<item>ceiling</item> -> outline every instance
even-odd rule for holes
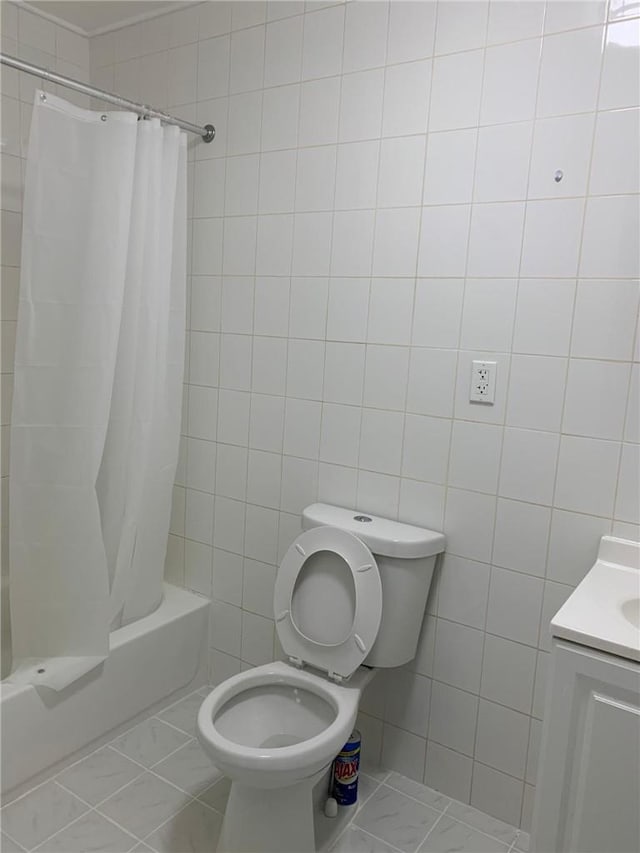
[[[30,0],[29,5],[55,16],[80,29],[89,35],[95,31],[116,26],[138,16],[176,7],[176,3],[171,0]]]

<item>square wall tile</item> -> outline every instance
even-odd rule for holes
[[[574,281],[530,279],[524,279],[519,284],[514,333],[513,348],[514,352],[554,356],[568,355],[570,342],[572,319],[576,286]]]
[[[453,204],[470,202],[472,198],[476,152],[476,145],[478,133],[475,128],[431,133],[428,138],[423,200],[424,204]]]
[[[532,122],[494,126],[481,128],[479,133],[477,161],[474,188],[474,200],[481,202],[520,200],[527,198],[527,182],[531,150]]]
[[[411,342],[414,346],[453,348],[458,346],[463,303],[464,279],[418,279],[416,283],[415,301]]]
[[[527,205],[521,266],[521,274],[525,277],[573,277],[577,274],[584,202],[581,198],[549,201],[530,201]]]
[[[403,347],[368,345],[366,351],[366,364],[364,388],[364,406],[386,409],[405,410],[409,364],[409,348]]]
[[[384,108],[381,134],[385,137],[395,137],[426,132],[429,109],[429,98],[432,75],[432,62],[426,60],[390,66],[385,70],[384,95]]]
[[[396,769],[416,780],[421,780],[424,766],[424,757],[426,750],[426,740],[421,737],[407,731],[385,723],[383,727],[383,735],[381,761],[384,768]]]
[[[602,281],[581,281],[578,285],[571,348],[571,355],[578,357],[597,359],[629,360],[632,356],[633,342],[640,290],[638,282],[631,282],[604,280]]]
[[[553,198],[585,195],[589,174],[591,146],[593,135],[594,115],[590,112],[585,114],[539,119],[535,125],[531,155],[531,162],[528,191],[528,198]],[[557,171],[562,171],[561,181],[556,180]]]
[[[601,536],[609,534],[611,525],[609,519],[602,518],[554,509],[551,524],[547,570],[546,574],[549,579],[574,586],[583,579],[596,560]]]
[[[433,678],[448,684],[478,694],[480,687],[480,678],[482,670],[483,644],[484,638],[481,631],[454,622],[438,619],[436,631],[435,652],[433,668]]]
[[[334,278],[330,279],[327,325],[327,340],[340,340],[354,342],[366,340],[370,283],[366,278]]]
[[[429,724],[429,739],[469,756],[473,755],[478,704],[478,698],[469,693],[436,681],[432,683],[431,706]]]
[[[434,418],[408,414],[405,418],[404,436],[402,452],[402,475],[413,479],[436,483],[444,483],[446,478],[451,428],[451,421],[440,418]]]
[[[506,418],[506,425],[551,431],[559,431],[560,427],[564,399],[567,368],[567,359],[538,356],[530,356],[512,355]]]
[[[489,562],[495,517],[495,497],[483,494],[450,488],[447,493],[444,531],[447,537],[449,552],[458,556]]]
[[[422,197],[422,187],[425,157],[425,136],[389,138],[382,141],[380,152],[380,171],[378,183],[377,207],[399,207],[419,205]]]
[[[583,359],[570,359],[563,424],[563,432],[578,435],[615,440],[621,440],[623,431],[631,365],[627,364]]]
[[[582,254],[580,261],[580,276],[592,278],[640,278],[640,253],[635,238],[640,228],[640,209],[635,196],[625,196],[597,197],[587,199]]]
[[[337,149],[337,166],[336,177],[335,206],[337,210],[352,210],[360,208],[375,208],[380,143],[376,141],[357,142],[339,145]]]
[[[534,116],[536,97],[536,88],[542,43],[540,39],[533,40],[487,48],[486,55],[480,119],[481,124],[495,124],[531,120]]]
[[[480,629],[484,628],[489,587],[490,568],[488,564],[475,562],[448,554],[443,559],[438,585],[438,600],[437,609],[438,617]]]
[[[465,275],[471,205],[444,205],[423,208],[417,273],[419,277],[451,277]]]
[[[500,498],[497,505],[496,525],[492,561],[499,566],[542,577],[544,576],[551,515],[549,508],[534,504]]]
[[[636,523],[640,517],[640,445],[634,444],[623,444],[622,450],[618,488],[614,510],[614,518],[630,523]]]
[[[640,137],[640,110],[633,109],[599,113],[597,121],[591,172],[590,194],[619,194],[640,192],[640,166],[636,156],[637,142]]]
[[[341,142],[355,141],[379,137],[382,124],[382,117],[384,74],[382,68],[345,75],[342,79],[340,110],[339,137]]]
[[[368,322],[367,340],[371,343],[378,344],[393,344],[406,345],[410,343],[414,293],[413,281],[399,278],[374,278],[371,283]]]
[[[375,216],[373,210],[336,212],[334,216],[332,248],[331,257],[331,275],[336,276],[366,276],[371,273],[373,249],[374,224]]]
[[[444,417],[451,417],[453,410],[454,391],[457,366],[457,353],[452,350],[427,349],[414,347],[411,351],[406,406],[407,412]]]
[[[534,503],[551,505],[552,501],[556,470],[559,440],[558,434],[532,430],[509,428],[505,430],[500,476],[499,492],[502,497],[507,497]]]
[[[497,490],[498,476],[502,446],[502,428],[496,425],[459,421],[455,421],[453,425],[450,463],[447,482],[451,486],[494,494]]]
[[[541,579],[495,567],[491,571],[491,579],[486,628],[489,633],[536,647],[537,643],[539,622],[542,604],[544,582]]]
[[[488,634],[485,639],[482,675],[481,695],[490,700],[526,714],[530,714],[534,683],[537,654],[535,649]]]
[[[489,2],[470,2],[466,1],[458,7],[446,5],[438,9],[438,14],[435,47],[435,54],[445,54],[468,50],[483,46],[485,38],[489,8]]]
[[[323,399],[328,402],[360,405],[362,401],[364,380],[365,360],[366,348],[364,344],[355,344],[332,342],[327,342],[325,362]]]
[[[357,466],[360,438],[361,410],[355,407],[325,403],[322,407],[322,426],[320,446],[320,461],[353,467]]]
[[[304,80],[329,76],[341,73],[345,10],[343,6],[339,6],[310,13],[305,16],[302,61],[302,75]]]
[[[509,0],[495,0],[490,5],[487,43],[492,44],[514,41],[542,35],[545,12],[545,3],[540,0],[520,0],[516,2]]]
[[[499,705],[481,699],[479,704],[478,729],[475,756],[476,760],[521,779],[524,778],[529,729],[529,717]]]
[[[631,20],[610,24],[606,30],[606,41],[599,102],[599,109],[604,110],[640,105],[640,35],[636,21]]]
[[[379,209],[376,214],[375,235],[373,253],[373,274],[377,276],[404,276],[413,278],[415,274],[418,248],[418,234],[421,215],[419,208]]]
[[[399,412],[388,412],[372,409],[362,409],[362,423],[360,439],[359,467],[388,474],[399,474],[401,465],[402,440],[404,423],[404,414]]]
[[[464,295],[464,307],[462,319],[461,346],[466,349],[508,351],[511,343],[517,291],[517,281],[510,279],[501,280],[467,279]],[[476,238],[481,241],[479,231]],[[474,239],[472,222],[472,240]]]
[[[329,274],[332,216],[329,212],[323,213],[312,213],[296,214],[294,218],[294,234],[292,268],[291,272],[295,277],[306,276],[325,276]],[[307,318],[307,323],[319,323],[326,320],[321,314],[315,318]],[[313,337],[318,335],[309,335]]]
[[[376,3],[347,7],[345,19],[343,67],[344,73],[376,67],[384,64],[386,52],[387,31],[389,10],[386,3]]]
[[[447,748],[428,739],[424,779],[425,783],[439,791],[466,803],[470,796],[472,769],[472,760],[453,750]]]
[[[299,340],[290,338],[288,342],[287,354],[288,358],[286,396],[306,399],[321,400],[323,393],[325,350],[325,342],[317,340]]]
[[[469,242],[468,275],[479,277],[501,277],[517,275],[519,269],[522,244],[522,233],[525,210],[524,202],[502,202],[504,203],[474,205],[473,209]]]
[[[429,127],[430,131],[449,130],[477,125],[480,108],[482,72],[484,61],[484,51],[473,50],[464,53],[438,57],[434,60]],[[450,97],[453,91],[460,94],[454,99]]]
[[[537,113],[540,117],[591,111],[595,109],[598,93],[600,61],[603,46],[604,28],[595,27],[588,29],[545,37],[544,42],[539,84]]]
[[[388,64],[403,62],[430,56],[433,52],[436,17],[436,2],[424,2],[416,3],[390,3],[389,31],[387,49],[387,60]]]
[[[512,826],[519,824],[523,797],[523,782],[479,762],[474,762],[471,796],[471,804],[483,812],[496,817]]]
[[[283,20],[268,24],[266,30],[264,79],[265,86],[277,86],[296,82],[301,80],[303,24],[303,17],[299,15]]]

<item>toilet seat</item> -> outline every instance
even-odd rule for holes
[[[369,548],[355,535],[337,528],[322,526],[304,532],[293,542],[284,557],[277,574],[274,593],[274,612],[278,636],[284,651],[293,663],[306,663],[326,672],[337,681],[347,678],[362,664],[376,639],[382,615],[382,587],[377,563]],[[344,603],[344,589],[338,595],[332,594],[338,582],[348,586],[354,615],[351,624],[345,629],[345,613],[336,614],[337,605]],[[310,559],[322,552],[341,559],[332,562],[333,570],[327,571],[326,565],[315,563]],[[327,635],[320,639],[312,636],[318,623],[324,623]],[[331,629],[339,620],[343,634],[332,641]],[[304,581],[309,585],[303,590]],[[303,606],[297,606],[301,598]]]

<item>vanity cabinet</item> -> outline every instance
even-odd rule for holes
[[[532,830],[532,853],[635,853],[640,850],[640,663],[555,638],[552,649]]]

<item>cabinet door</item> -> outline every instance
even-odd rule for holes
[[[554,640],[552,654],[532,828],[532,852],[537,853],[629,853],[640,850],[640,665],[564,641]]]
[[[588,697],[581,742],[577,744],[576,759],[574,819],[570,828],[569,850],[584,853],[601,853],[605,851],[640,851],[640,708],[598,692],[591,692]]]

